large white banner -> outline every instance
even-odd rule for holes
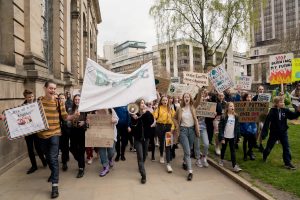
[[[137,100],[137,99],[142,98],[146,101],[151,101],[156,99],[156,92],[153,69],[152,63],[151,61],[143,65],[137,70],[130,74],[120,74],[109,71],[92,60],[88,59],[87,62],[83,85],[82,88],[81,98],[79,108],[79,112],[86,112],[100,109],[117,107],[126,105]]]

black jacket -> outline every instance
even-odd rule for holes
[[[224,109],[225,109],[227,103],[228,102],[224,101],[223,102],[217,101],[216,112],[217,112],[217,116],[218,116],[222,115]]]
[[[300,113],[298,112],[293,112],[286,108],[280,108],[282,109],[275,108],[271,108],[266,118],[262,131],[262,136],[263,140],[268,134],[268,129],[270,129],[270,135],[272,134],[276,135],[285,134],[288,128],[289,128],[287,124],[287,119],[293,120],[291,119],[297,119],[300,115]],[[279,109],[281,112],[281,121],[279,118]]]
[[[147,110],[144,114],[140,115],[139,113],[137,114],[139,117],[138,119],[134,119],[131,115],[131,123],[130,125],[132,134],[133,134],[135,140],[141,140],[149,138],[154,135],[155,128],[151,127],[151,126],[154,122],[154,118],[152,114],[148,111]]]
[[[219,141],[223,140],[224,138],[224,133],[225,129],[228,119],[228,115],[226,116],[222,115],[221,120],[220,118],[219,129]],[[235,142],[237,141],[240,136],[240,125],[239,121],[238,116],[235,116],[235,120],[234,135]]]

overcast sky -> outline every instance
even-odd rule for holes
[[[103,46],[104,42],[109,41],[120,43],[130,40],[146,42],[147,50],[151,50],[152,46],[157,44],[156,35],[154,22],[153,18],[149,16],[149,10],[152,4],[153,4],[153,0],[99,0],[102,22],[98,27],[99,32],[98,37],[98,51],[101,58],[103,55]],[[245,42],[239,42],[239,45],[235,44],[233,46],[234,50],[238,48],[240,52],[246,51],[246,46]]]

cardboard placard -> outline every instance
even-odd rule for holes
[[[270,102],[271,100],[271,94],[267,93],[262,93],[264,94],[259,94],[258,97],[257,101],[262,102]]]
[[[88,147],[112,147],[114,143],[114,129],[112,123],[112,116],[109,114],[90,114],[88,115],[89,123],[89,127],[86,132],[85,137],[85,146]]]
[[[250,76],[236,76],[235,79],[235,87],[236,89],[245,90],[251,90],[252,82],[252,77]]]
[[[192,95],[193,99],[195,97],[198,92],[198,90],[199,90],[197,86],[191,85],[193,86],[184,85],[186,84],[181,84],[171,83],[169,86],[167,93],[167,95],[173,96],[177,96],[181,98],[182,97],[184,93],[188,93]]]
[[[2,111],[5,116],[5,124],[7,135],[10,140],[15,139],[21,138],[25,136],[40,132],[46,130],[48,130],[49,126],[47,120],[45,116],[44,110],[41,102],[34,102],[32,103],[23,105]]]
[[[159,92],[163,93],[167,93],[170,82],[170,79],[158,77],[155,77],[155,79],[156,79],[160,82],[157,84],[157,88]]]
[[[209,102],[200,102],[200,103],[196,110],[196,115],[198,116],[210,118],[215,118],[216,114],[216,109],[217,103]]]
[[[271,55],[269,59],[270,65],[270,75],[269,80],[271,85],[278,84],[287,83],[291,83],[292,81],[292,65],[293,53],[289,53],[287,54],[281,54],[272,56]]]
[[[292,60],[292,82],[300,81],[300,58],[295,58],[293,59]]]
[[[173,134],[170,132],[166,132],[165,139],[166,146],[171,146],[173,143]]]
[[[227,89],[233,87],[234,85],[234,83],[233,82],[224,68],[225,67],[219,66],[214,68],[208,73],[208,75],[209,79],[212,84],[218,93],[221,93]]]
[[[204,73],[197,73],[188,71],[184,71],[183,74],[183,83],[192,85],[196,85],[200,87],[204,86],[208,86],[208,75]]]
[[[235,107],[235,111],[239,116],[239,122],[256,122],[263,121],[260,119],[264,117],[268,114],[269,108],[269,102],[252,102],[245,101],[241,102],[234,102]]]

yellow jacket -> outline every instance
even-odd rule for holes
[[[175,115],[175,111],[172,109],[168,109],[168,107],[166,106],[161,105],[154,111],[153,115],[156,120],[156,123],[167,124],[171,124],[172,126],[172,128],[170,129],[174,130],[175,128],[174,124],[173,119]]]

